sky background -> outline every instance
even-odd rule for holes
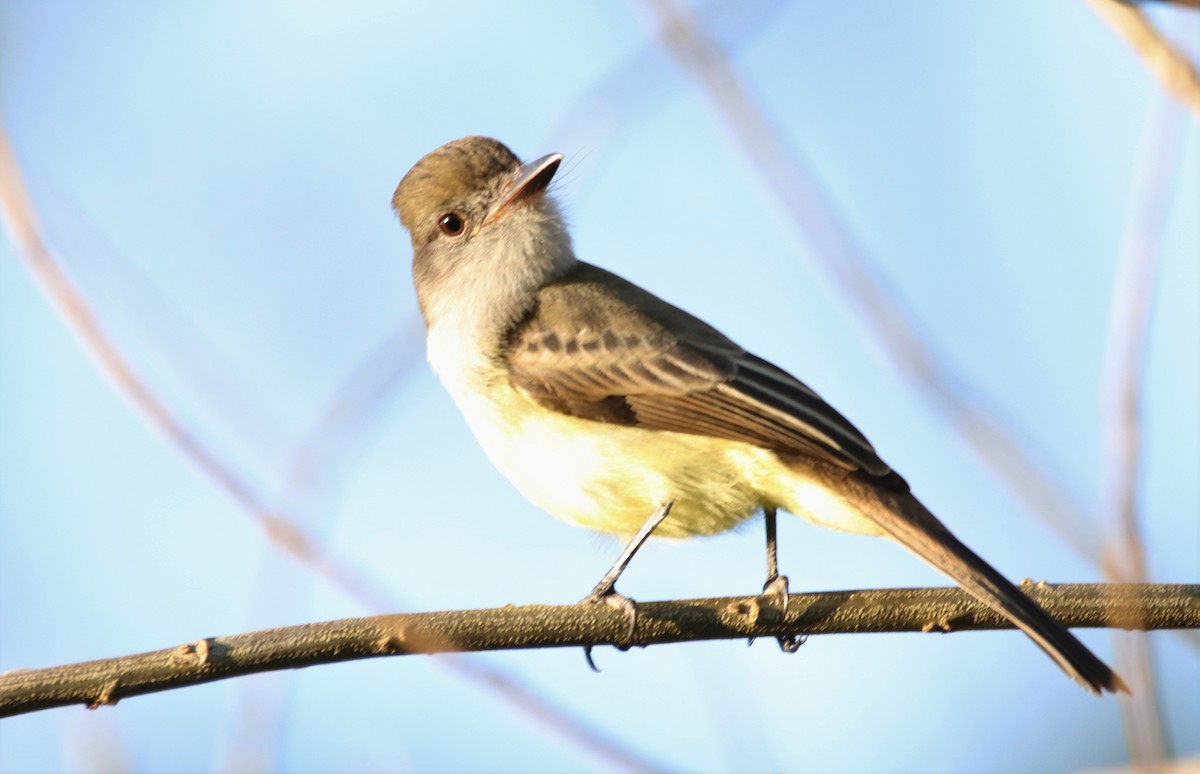
[[[556,183],[580,257],[623,275],[715,325],[747,348],[800,376],[849,417],[957,535],[1013,579],[1094,582],[1102,576],[1031,512],[907,380],[830,277],[696,85],[656,44],[654,17],[639,3],[52,3],[0,0],[0,113],[51,243],[117,345],[173,413],[268,505],[303,523],[377,591],[382,611],[280,553],[239,503],[187,458],[107,377],[54,310],[10,242],[0,243],[0,671],[118,656],[229,633],[381,612],[575,602],[616,558],[617,544],[541,514],[492,469],[426,365],[411,281],[409,239],[388,208],[394,185],[423,153],[467,133],[497,136],[527,160],[555,150],[567,156]],[[1126,46],[1080,1],[999,3],[709,3],[700,6],[707,29],[729,48],[739,76],[824,188],[831,203],[939,350],[1036,451],[1037,459],[1097,524],[1104,485],[1100,385],[1115,269],[1149,138],[1163,125],[1178,127],[1144,379],[1144,472],[1140,502],[1152,579],[1195,583],[1200,576],[1200,224],[1200,136],[1195,119],[1172,107]],[[1091,698],[1019,633],[813,637],[792,657],[767,640],[596,650],[597,676],[576,649],[466,656],[517,680],[648,764],[675,770],[1071,770],[1122,765],[1126,757],[1116,700]],[[139,697],[93,713],[70,707],[0,722],[0,770],[589,770],[619,765],[557,733],[436,658],[411,657],[310,668]],[[761,520],[708,541],[649,544],[620,582],[621,591],[642,600],[756,593],[762,582]],[[831,533],[787,517],[780,524],[781,565],[795,591],[945,584],[940,575],[888,541]],[[1200,755],[1200,654],[1177,634],[1151,636],[1167,724],[1178,754]],[[1154,19],[1195,50],[1196,14],[1157,10]],[[1085,630],[1080,638],[1110,659],[1109,635]]]

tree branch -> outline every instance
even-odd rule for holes
[[[210,445],[192,433],[180,416],[144,380],[101,325],[87,298],[79,291],[47,243],[15,157],[0,120],[0,224],[8,231],[38,282],[101,367],[144,414],[193,463],[223,489],[262,527],[269,542],[364,604],[375,609],[396,609],[374,583],[353,565],[331,554],[309,527],[274,506]],[[563,706],[512,677],[478,662],[469,665],[461,660],[445,659],[440,664],[493,692],[560,736],[626,770],[658,770],[664,767],[640,757]]]
[[[94,708],[133,696],[262,672],[383,656],[614,644],[623,647],[677,642],[819,634],[883,632],[939,632],[1012,628],[1010,623],[957,588],[846,591],[790,595],[785,615],[756,596],[639,603],[636,632],[628,639],[628,618],[610,607],[589,604],[509,606],[493,609],[387,615],[316,623],[223,637],[216,637],[153,652],[41,669],[15,670],[0,675],[0,718],[75,703]],[[1066,627],[1107,627],[1153,629],[1200,628],[1200,584],[1076,584],[1057,586],[1026,583],[1023,589]]]
[[[1102,487],[1099,498],[1102,524],[1105,529],[1103,570],[1108,581],[1143,582],[1148,576],[1140,508],[1143,462],[1143,398],[1155,294],[1159,281],[1165,231],[1174,200],[1172,188],[1182,162],[1186,115],[1164,91],[1152,111],[1142,140],[1129,215],[1115,275],[1100,385],[1103,462]],[[1155,683],[1154,657],[1144,633],[1114,632],[1114,665],[1129,683],[1132,694],[1119,701],[1131,762],[1150,771],[1174,757]]]
[[[1031,444],[1019,435],[983,391],[972,385],[956,362],[942,350],[919,322],[918,316],[892,285],[819,182],[800,152],[792,145],[738,73],[728,57],[685,4],[675,0],[645,0],[645,4],[656,21],[664,49],[699,84],[740,149],[772,191],[770,206],[778,207],[812,248],[808,255],[825,274],[900,371],[1012,490],[1074,549],[1093,561],[1099,556],[1099,547],[1084,507],[1063,486],[1053,464],[1041,458]]]
[[[1088,0],[1090,6],[1113,30],[1131,46],[1147,68],[1165,90],[1192,112],[1195,117],[1200,118],[1200,75],[1184,49],[1170,42],[1152,23],[1140,8],[1121,0]],[[1190,7],[1200,7],[1196,2],[1181,2],[1177,0],[1174,4]]]

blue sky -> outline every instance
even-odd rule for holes
[[[555,150],[567,155],[557,186],[580,256],[642,284],[805,380],[854,421],[957,534],[1012,578],[1089,582],[1101,577],[1017,499],[901,374],[819,263],[694,83],[657,48],[646,8],[624,3],[99,3],[76,5],[10,1],[0,4],[0,113],[52,243],[108,331],[158,396],[268,504],[304,521],[335,554],[386,592],[391,608],[422,610],[577,600],[609,566],[617,544],[554,520],[524,501],[489,465],[428,368],[416,333],[408,238],[387,207],[396,182],[423,153],[464,134],[492,134],[529,159]],[[1040,464],[1097,520],[1103,481],[1100,380],[1114,274],[1147,134],[1159,119],[1182,125],[1144,376],[1145,464],[1141,504],[1153,579],[1193,583],[1200,575],[1200,318],[1200,166],[1197,122],[1167,109],[1146,70],[1082,2],[709,5],[703,15],[718,38],[733,42],[736,69],[936,346],[1036,450]],[[187,458],[100,372],[6,241],[0,260],[0,671],[140,652],[209,636],[375,612],[274,549],[240,506]],[[676,770],[1062,770],[1119,765],[1125,758],[1116,701],[1089,697],[1016,633],[815,637],[789,658],[768,642],[695,644],[596,654],[603,673],[592,674],[577,651],[488,654],[469,657],[514,676],[643,757]],[[505,700],[426,657],[306,669],[136,698],[92,714],[72,707],[0,723],[0,771],[97,770],[113,760],[135,770],[608,770],[612,764],[531,720]],[[758,521],[719,539],[648,545],[620,584],[642,600],[752,593],[762,584]],[[942,578],[895,545],[782,521],[781,560],[795,590],[943,584]],[[1177,752],[1200,755],[1200,665],[1179,636],[1154,634],[1162,700]],[[359,418],[302,455],[353,372],[389,342],[366,384],[381,384]],[[1157,13],[1178,40],[1196,43],[1195,15]],[[1102,631],[1080,636],[1107,658],[1112,646]]]

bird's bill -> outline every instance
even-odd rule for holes
[[[544,192],[552,179],[564,157],[557,152],[524,164],[519,171],[517,176],[494,206],[490,209],[484,221],[485,224],[493,220],[511,207],[520,202],[528,200]]]

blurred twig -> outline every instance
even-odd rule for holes
[[[1151,769],[1136,765],[1115,766],[1102,768],[1092,768],[1078,770],[1078,774],[1197,774],[1200,770],[1200,756],[1191,756],[1176,759],[1171,761],[1166,761]]]
[[[302,625],[226,637],[208,638],[173,648],[143,654],[35,670],[13,670],[0,676],[0,718],[53,707],[83,704],[93,708],[138,695],[259,672],[392,655],[618,644],[623,647],[691,641],[864,632],[937,632],[1013,628],[1011,623],[958,588],[845,591],[789,595],[785,614],[776,605],[762,606],[757,596],[639,603],[637,629],[630,637],[628,616],[612,607],[585,603],[568,606],[532,606],[380,616]],[[1071,627],[1108,627],[1115,621],[1138,620],[1144,628],[1200,627],[1200,585],[1138,584],[1078,584],[1055,586],[1031,583],[1023,589],[1061,623]]]
[[[283,500],[311,502],[331,476],[331,469],[338,460],[344,463],[344,450],[349,438],[374,415],[385,398],[393,394],[398,384],[422,361],[424,322],[414,312],[398,323],[393,332],[361,361],[340,384],[322,415],[314,424],[301,442],[290,463],[284,487]]]
[[[1108,533],[1104,558],[1105,575],[1112,581],[1143,582],[1147,579],[1146,562],[1137,508],[1141,445],[1140,399],[1149,324],[1161,250],[1161,238],[1170,209],[1172,185],[1178,163],[1184,116],[1165,94],[1154,112],[1144,138],[1131,209],[1114,284],[1101,387],[1104,448],[1102,501]],[[1157,766],[1171,756],[1154,684],[1153,663],[1146,636],[1137,633],[1115,632],[1114,643],[1118,670],[1130,680],[1132,695],[1121,699],[1122,716],[1133,764],[1149,767]]]
[[[1132,2],[1133,4],[1148,5],[1158,4],[1167,5],[1173,5],[1187,8],[1200,9],[1200,0],[1120,0],[1124,2]]]
[[[662,65],[662,58],[658,45],[652,42],[636,49],[617,65],[583,91],[566,108],[540,147],[562,151],[567,155],[569,166],[555,177],[556,189],[565,191],[564,183],[580,168],[607,158],[606,148],[632,127],[643,125],[654,111],[662,108],[673,90],[670,70]],[[695,10],[697,16],[725,50],[737,50],[768,26],[788,4],[782,0],[709,0],[698,5]],[[577,203],[586,193],[586,182],[599,179],[601,170],[594,174],[584,174],[568,188],[571,201]]]
[[[702,86],[739,145],[774,192],[791,221],[813,245],[811,253],[855,307],[897,365],[1036,514],[1040,515],[1070,546],[1093,561],[1099,562],[1099,545],[1087,523],[1083,508],[1059,485],[1052,474],[978,390],[967,384],[955,367],[933,347],[913,315],[875,267],[800,158],[766,116],[732,68],[725,54],[712,42],[687,9],[673,0],[646,0],[658,22],[663,45]]]
[[[1147,68],[1167,92],[1190,110],[1196,118],[1200,119],[1200,75],[1186,53],[1175,46],[1158,31],[1140,8],[1119,0],[1087,0],[1089,6],[1121,37],[1132,47]],[[1200,7],[1200,3],[1177,2],[1174,4]]]
[[[312,422],[284,465],[284,480],[275,506],[320,539],[328,525],[330,493],[342,473],[351,465],[366,428],[371,427],[383,404],[422,360],[424,326],[418,314],[409,313],[339,384],[316,420]],[[226,743],[222,745],[219,771],[273,770],[279,768],[274,759],[284,727],[289,675],[277,674],[274,679],[239,685],[226,719]],[[249,591],[251,620],[262,620],[262,616],[287,619],[290,610],[297,614],[310,595],[312,575],[289,574],[280,554],[265,545],[260,553],[254,587]],[[547,703],[504,675],[488,676],[486,667],[474,668],[445,658],[437,662],[469,680],[484,682],[560,734],[570,737],[578,732],[571,725],[585,721],[562,714],[563,729],[545,721],[545,716],[561,715],[558,707],[549,712]],[[373,612],[407,609],[395,596],[376,593],[371,601]]]
[[[348,568],[334,561],[303,529],[268,507],[240,477],[186,428],[151,390],[109,337],[46,244],[36,215],[5,133],[0,126],[0,216],[35,278],[100,367],[149,419],[164,434],[196,465],[240,504],[259,524],[272,542],[288,553],[319,571],[342,587],[357,595],[370,596],[365,587]]]
[[[397,392],[399,384],[412,373],[423,351],[423,321],[412,312],[346,376],[292,453],[286,466],[282,491],[276,501],[279,509],[320,537],[329,527],[328,518],[334,511],[329,498],[343,472],[349,469],[367,428],[378,427],[377,416],[385,402]],[[265,771],[280,768],[274,760],[284,728],[290,674],[277,672],[272,679],[239,684],[226,717],[226,743],[222,745],[218,771]],[[263,545],[253,586],[249,591],[250,620],[296,618],[310,594],[312,575],[294,572],[284,564],[282,554]],[[476,673],[469,664],[438,661],[469,679],[498,685],[504,678]],[[374,612],[411,609],[393,596],[375,599]],[[506,687],[509,701],[531,708],[542,707],[541,701],[525,699],[521,687]],[[534,716],[558,714],[533,711]]]
[[[211,345],[203,320],[198,322],[177,299],[165,291],[158,281],[112,243],[107,233],[86,218],[83,210],[70,194],[70,189],[59,185],[42,169],[37,217],[46,219],[38,225],[42,234],[52,235],[52,251],[61,268],[88,303],[95,317],[104,322],[110,337],[132,352],[139,342],[137,362],[147,364],[142,376],[158,395],[170,395],[177,421],[189,427],[203,427],[211,448],[221,448],[225,464],[241,470],[246,481],[254,480],[254,474],[241,459],[234,464],[232,450],[247,452],[255,463],[268,464],[287,448],[288,438],[273,405],[264,406],[252,392],[253,381]],[[149,358],[159,359],[162,368],[156,372]],[[202,410],[190,414],[187,402]],[[221,445],[222,436],[233,444]]]
[[[362,574],[332,557],[304,527],[269,505],[237,473],[189,431],[150,389],[111,339],[46,244],[35,211],[3,128],[0,124],[0,218],[45,293],[113,382],[186,456],[223,489],[261,526],[270,542],[374,610],[389,609],[386,595]],[[480,664],[469,664],[458,658],[443,658],[440,663],[493,690],[564,738],[624,768],[647,769],[662,768],[625,748],[563,706],[538,695],[512,677]]]

